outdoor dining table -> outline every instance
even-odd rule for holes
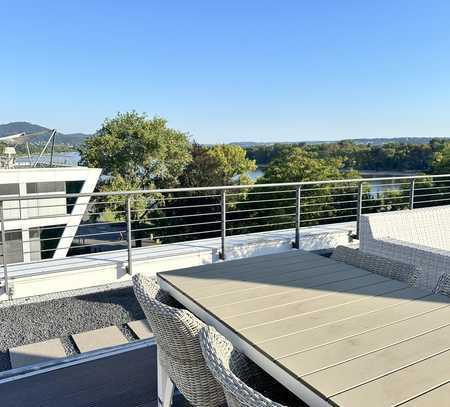
[[[374,407],[393,406],[413,407],[424,406],[450,406],[450,299],[340,262],[305,251],[293,250],[288,252],[230,261],[158,273],[159,284],[191,312],[208,324],[212,325],[252,360],[310,406]]]

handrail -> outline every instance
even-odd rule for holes
[[[250,184],[222,186],[178,188],[154,189],[148,189],[124,191],[103,192],[83,193],[59,194],[37,194],[22,196],[0,196],[0,200],[4,201],[31,200],[38,197],[51,199],[60,198],[94,197],[109,196],[124,196],[146,194],[165,193],[184,192],[207,191],[238,190],[252,188],[271,188],[291,186],[322,185],[354,183],[399,180],[425,179],[434,178],[450,178],[450,174],[441,174],[437,175],[421,175],[399,176],[390,177],[368,178],[341,179],[335,180],[313,181],[292,182],[282,183]]]
[[[8,278],[7,231],[21,228],[21,222],[31,221],[25,229],[38,227],[51,233],[45,235],[39,234],[36,240],[27,233],[20,238],[23,249],[23,259],[28,262],[47,257],[67,255],[68,250],[74,248],[81,252],[127,249],[126,271],[133,274],[133,248],[142,245],[153,245],[207,238],[215,238],[220,259],[226,260],[227,240],[230,236],[256,230],[293,229],[293,248],[301,249],[301,229],[309,225],[319,225],[356,220],[353,238],[359,238],[359,225],[363,214],[384,210],[413,209],[417,207],[450,204],[450,192],[442,192],[442,188],[450,188],[450,174],[433,175],[414,175],[387,177],[342,179],[335,180],[181,188],[152,189],[127,191],[84,193],[42,193],[19,196],[15,195],[0,196],[0,213],[2,253],[0,263],[5,291],[11,296],[13,287]],[[376,192],[367,192],[366,185],[381,186],[386,182],[389,187],[384,192],[395,191],[395,195]],[[132,207],[139,199],[132,199],[139,194],[147,197],[147,204],[142,208]],[[427,188],[421,188],[421,180],[431,181]],[[290,192],[289,198],[280,198],[285,192]],[[104,217],[105,212],[112,216],[112,221]],[[106,198],[119,196],[123,199],[111,200]],[[120,226],[120,231],[113,229],[110,225]],[[183,193],[200,192],[195,194],[170,195]],[[58,236],[58,229],[63,229],[63,234]],[[73,239],[78,239],[78,244],[72,245]],[[90,217],[81,223],[86,214]],[[161,199],[152,194],[160,194]],[[320,186],[333,186],[327,189]]]

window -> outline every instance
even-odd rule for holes
[[[75,194],[80,193],[84,184],[84,181],[67,181],[66,184],[66,193],[69,194]],[[74,208],[77,198],[75,197],[69,197],[71,198],[67,198],[67,214],[71,214]]]
[[[32,256],[32,261],[43,259],[47,259],[52,258],[54,254],[64,230],[64,225],[54,225],[37,228],[29,228]]]
[[[66,190],[64,181],[57,181],[55,182],[49,182],[31,183],[27,183],[27,194],[48,193],[65,192]]]
[[[5,245],[6,259],[8,264],[12,263],[16,263],[23,262],[23,251],[22,238],[22,234],[21,230],[11,230],[5,232],[5,238],[6,240]],[[0,243],[1,253],[3,256],[3,247]]]
[[[0,184],[0,195],[19,195],[19,184]]]

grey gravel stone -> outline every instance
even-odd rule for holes
[[[132,287],[66,298],[56,299],[49,301],[0,308],[0,370],[8,370],[9,360],[6,364],[4,353],[7,349],[21,345],[42,341],[54,338],[63,338],[73,334],[115,325],[120,327],[130,321],[141,319],[145,317],[134,295]]]

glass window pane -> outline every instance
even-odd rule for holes
[[[19,195],[19,184],[0,184],[0,195]]]

